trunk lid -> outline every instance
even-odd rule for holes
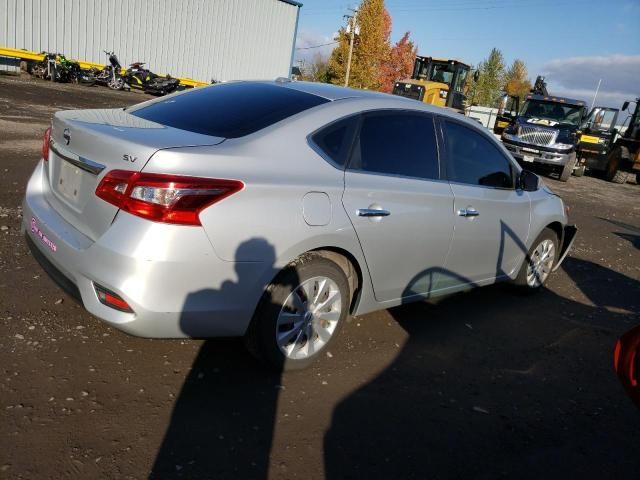
[[[96,187],[107,172],[114,169],[140,171],[156,151],[176,147],[213,145],[221,143],[224,139],[167,127],[132,115],[121,109],[101,109],[97,110],[67,111],[59,112],[54,115],[52,127],[49,158],[46,168],[47,184],[44,189],[49,204],[66,220],[90,239],[95,240],[105,232],[115,217],[118,208],[95,196]]]

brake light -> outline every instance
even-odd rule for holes
[[[96,196],[131,214],[157,222],[186,225],[201,225],[199,214],[205,208],[243,189],[244,185],[241,181],[235,180],[202,178],[185,176],[136,172],[120,170],[114,170],[107,173],[96,189]]]
[[[46,161],[48,161],[49,151],[49,145],[51,133],[51,127],[48,127],[44,132],[42,148],[41,147],[42,158]]]

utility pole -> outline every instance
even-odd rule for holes
[[[345,77],[345,81],[344,86],[348,88],[350,73],[352,56],[353,50],[354,40],[356,32],[356,22],[357,10],[350,9],[355,13],[350,16],[346,16],[349,22],[348,29],[350,36],[350,41],[348,57]]]

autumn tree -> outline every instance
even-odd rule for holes
[[[380,89],[380,67],[387,62],[390,54],[390,40],[391,20],[384,4],[384,0],[363,0],[358,9],[354,22],[358,33],[355,37],[350,70],[349,86],[366,89]],[[350,34],[347,28],[343,27],[338,33],[338,44],[334,49],[329,60],[328,72],[330,81],[335,84],[344,84],[346,73],[349,49]]]
[[[412,74],[414,62],[417,53],[417,49],[413,42],[409,38],[410,32],[406,32],[403,36],[391,49],[387,61],[382,64],[379,73],[378,80],[380,91],[391,93],[395,80],[409,78]]]
[[[493,47],[487,59],[481,62],[478,68],[480,72],[480,77],[476,85],[474,103],[480,105],[493,107],[498,99],[502,94],[504,85],[505,71],[504,59],[500,50]]]
[[[515,59],[505,75],[504,84],[504,91],[510,95],[517,96],[522,100],[532,87],[530,80],[528,78],[528,72],[525,63],[519,59]]]

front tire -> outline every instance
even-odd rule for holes
[[[314,253],[310,253],[302,256],[280,272],[266,290],[255,314],[245,340],[249,351],[258,357],[267,361],[279,370],[294,370],[306,368],[320,356],[337,335],[347,317],[351,298],[351,294],[347,278],[343,270],[334,262]]]
[[[536,292],[542,288],[550,275],[559,257],[559,240],[556,233],[549,228],[545,228],[533,243],[513,283],[525,292]]]
[[[573,171],[577,160],[574,152],[571,156],[567,162],[564,166],[560,174],[559,179],[562,182],[567,182]]]
[[[117,90],[121,90],[125,87],[125,83],[124,79],[120,76],[116,76],[115,78],[110,78],[107,84],[107,85],[110,89]]]

